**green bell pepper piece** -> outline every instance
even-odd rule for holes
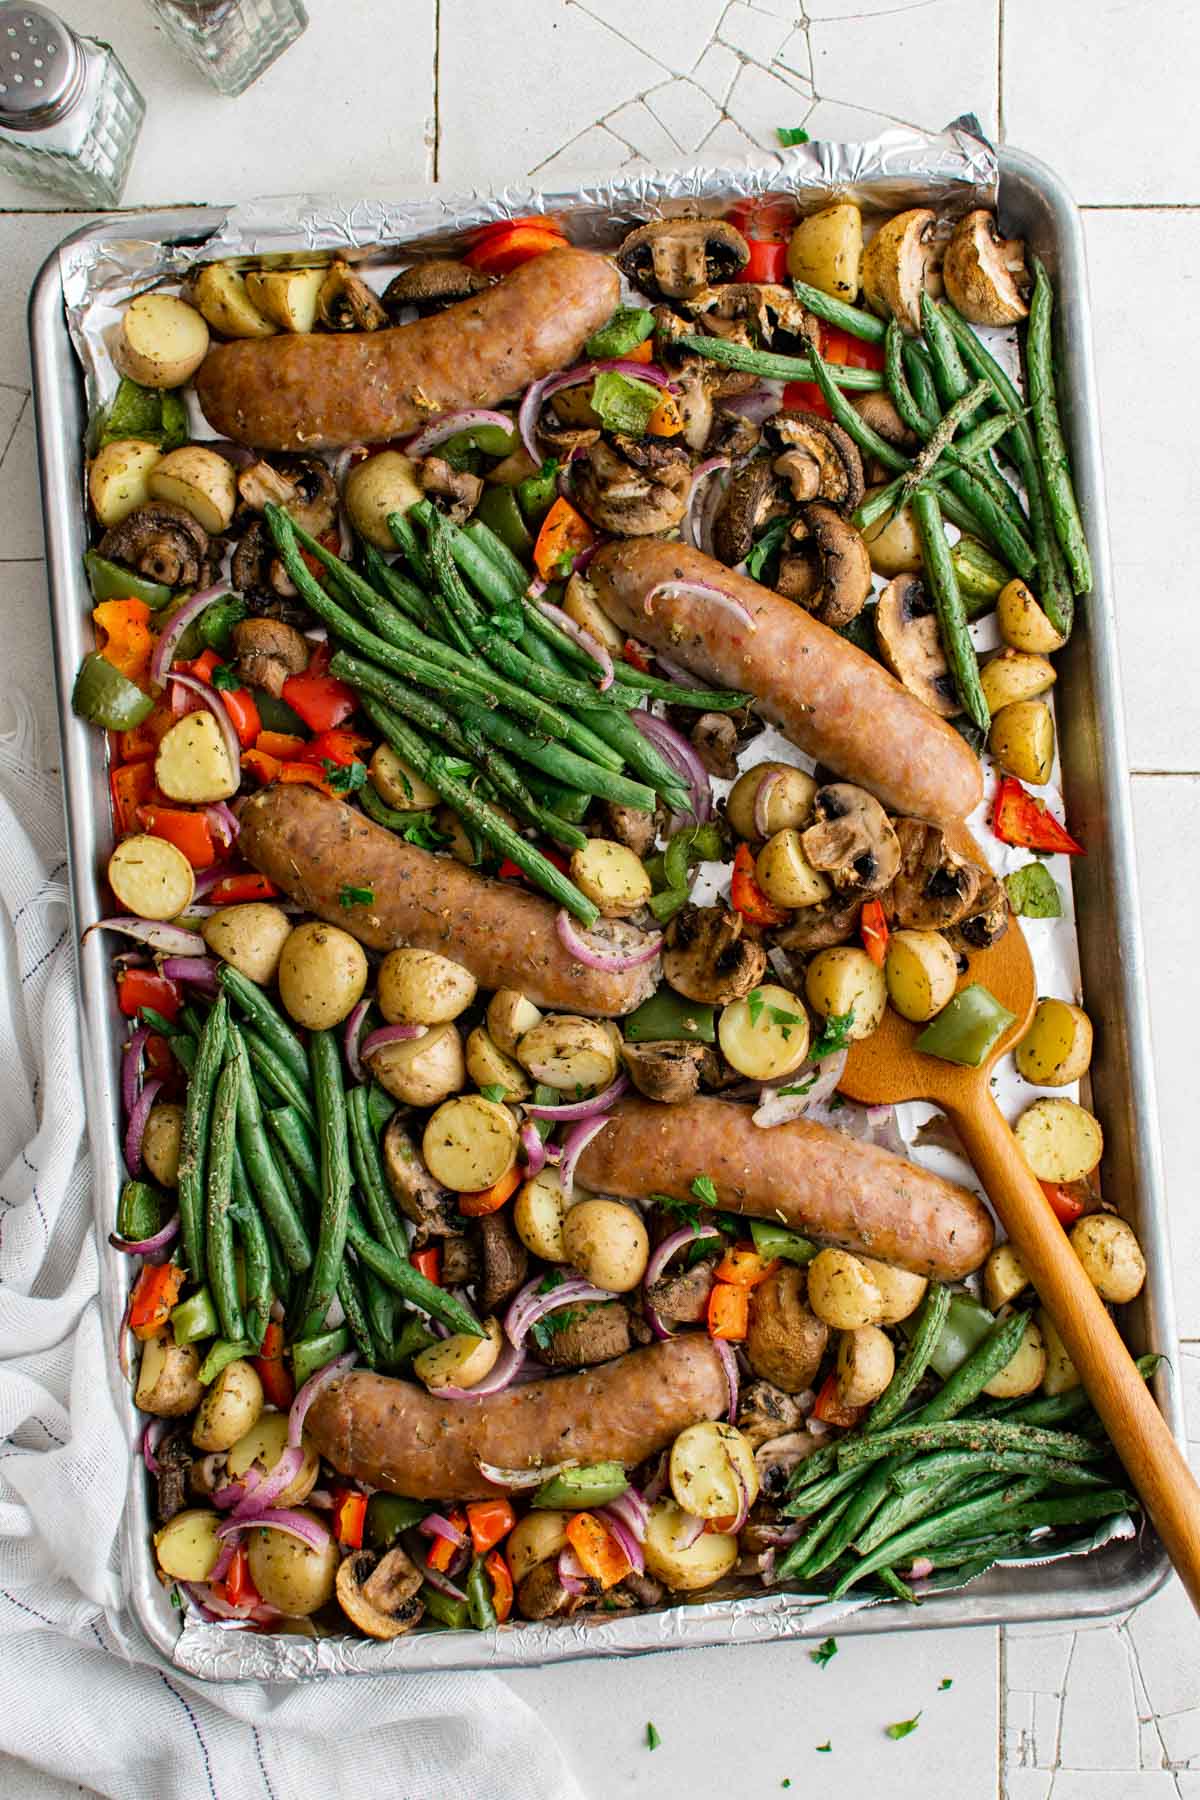
[[[369,1499],[365,1516],[364,1541],[372,1547],[384,1550],[389,1548],[401,1532],[418,1524],[430,1510],[429,1503],[415,1500],[377,1490]]]
[[[943,1380],[948,1379],[985,1337],[995,1322],[995,1315],[981,1303],[968,1294],[956,1294],[951,1297],[945,1323],[929,1359],[930,1367]]]
[[[311,1376],[349,1348],[350,1338],[346,1327],[337,1328],[293,1343],[291,1350],[293,1375],[297,1388],[301,1387]]]
[[[128,1242],[142,1241],[155,1235],[162,1225],[170,1209],[166,1196],[155,1185],[139,1180],[129,1180],[123,1185],[118,1206],[117,1223],[117,1234]]]
[[[97,440],[100,447],[119,439],[133,438],[156,444],[165,452],[179,447],[187,441],[189,433],[186,403],[177,391],[147,388],[127,377],[122,377],[112,403],[100,426]]]
[[[930,1023],[915,1041],[916,1050],[968,1067],[979,1067],[994,1043],[1015,1022],[1015,1017],[981,983],[971,983],[955,995],[947,1005]]]
[[[1033,861],[1004,876],[1004,884],[1012,910],[1018,915],[1037,918],[1056,918],[1062,915],[1061,896],[1056,882],[1044,863]]]
[[[110,599],[133,598],[140,600],[155,612],[170,604],[174,596],[174,590],[166,585],[146,580],[92,550],[85,553],[84,560],[93,597],[98,604]]]
[[[984,545],[974,538],[964,536],[951,546],[950,555],[961,589],[964,593],[983,599],[994,600],[1012,577],[1007,567],[996,559]]]
[[[372,1082],[368,1088],[367,1105],[368,1117],[377,1136],[395,1113],[397,1101],[377,1083]]]
[[[130,730],[144,721],[153,710],[154,701],[98,653],[92,652],[85,656],[75,680],[71,698],[72,709],[79,717],[106,730],[119,731]]]
[[[527,561],[532,552],[533,542],[513,488],[494,484],[485,489],[475,513],[517,558]]]
[[[754,1219],[750,1221],[751,1236],[756,1250],[764,1260],[783,1259],[804,1266],[811,1262],[818,1253],[819,1246],[794,1231],[770,1221]]]
[[[209,1386],[232,1362],[255,1355],[255,1346],[247,1339],[217,1339],[212,1345],[198,1373],[198,1379],[202,1385]]]
[[[667,888],[653,895],[648,903],[649,908],[658,923],[665,924],[687,905],[690,898],[690,890],[686,888]]]
[[[649,309],[623,306],[617,309],[608,321],[587,340],[584,347],[584,357],[599,360],[617,360],[625,357],[652,334],[655,319]]]
[[[619,1462],[607,1461],[565,1470],[542,1483],[533,1493],[531,1504],[538,1508],[585,1510],[606,1504],[620,1496],[629,1486],[628,1474]]]
[[[551,458],[545,461],[537,475],[527,477],[517,485],[516,493],[521,512],[530,527],[535,528],[540,524],[557,496],[557,478],[559,467],[557,459]]]
[[[173,1309],[170,1318],[176,1344],[182,1345],[217,1336],[220,1329],[219,1322],[210,1292],[207,1287],[202,1287]]]
[[[265,690],[256,688],[254,694],[255,701],[263,729],[305,737],[309,737],[309,729],[301,718],[283,700],[272,695]]]
[[[424,1605],[426,1615],[440,1624],[453,1629],[465,1629],[471,1624],[468,1602],[454,1599],[424,1583],[420,1591],[420,1597]]]
[[[472,426],[445,440],[434,452],[453,463],[454,459],[473,449],[492,457],[502,458],[512,453],[518,446],[518,437],[515,423],[510,422],[507,428],[488,423]]]
[[[491,1580],[482,1557],[477,1556],[472,1564],[466,1583],[467,1604],[471,1623],[478,1630],[482,1631],[494,1628],[497,1622],[493,1599]]]
[[[672,1040],[713,1044],[716,1038],[713,1006],[687,1000],[664,985],[624,1019],[623,1034],[628,1042]]]
[[[407,1319],[399,1333],[393,1340],[383,1364],[390,1369],[396,1368],[436,1342],[436,1337],[428,1329],[422,1319],[414,1315]]]
[[[223,657],[229,655],[233,649],[232,628],[248,616],[249,609],[245,601],[239,596],[231,594],[215,600],[200,614],[196,622],[199,636],[205,646],[214,650]]]

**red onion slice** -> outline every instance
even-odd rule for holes
[[[934,1573],[934,1563],[928,1556],[915,1559],[907,1574],[907,1579],[911,1581],[918,1581],[926,1579]]]
[[[685,1550],[693,1546],[704,1532],[705,1520],[681,1510],[681,1518],[678,1526],[673,1535],[673,1542],[676,1549]]]
[[[525,1353],[522,1347],[509,1342],[503,1347],[491,1372],[473,1388],[450,1386],[429,1390],[439,1399],[458,1401],[468,1401],[483,1398],[502,1391],[510,1384],[525,1362]]]
[[[757,631],[757,623],[744,603],[711,583],[672,580],[658,583],[646,593],[643,604],[647,617],[652,613],[654,601],[659,597],[691,599],[722,606],[729,610],[752,632]]]
[[[700,517],[706,481],[717,471],[730,468],[732,462],[728,456],[719,455],[710,457],[698,464],[693,473],[686,510],[681,526],[681,536],[684,542],[703,551],[707,548],[703,541],[700,526]]]
[[[645,1572],[645,1563],[642,1545],[625,1520],[617,1515],[611,1505],[595,1509],[595,1516],[600,1519],[618,1544],[634,1572],[642,1576]]]
[[[170,1421],[165,1418],[150,1418],[141,1437],[140,1449],[145,1467],[152,1476],[160,1472],[155,1453],[158,1444],[169,1427]]]
[[[621,1519],[639,1544],[644,1543],[649,1520],[649,1507],[637,1489],[630,1485],[625,1492],[606,1504],[605,1512]]]
[[[567,1544],[559,1553],[556,1572],[559,1584],[569,1595],[584,1595],[590,1590],[588,1577],[573,1548]]]
[[[768,820],[768,807],[771,794],[782,778],[781,771],[777,769],[768,769],[761,777],[755,792],[753,811],[754,826],[758,836],[765,839],[771,835]]]
[[[303,1426],[308,1410],[320,1390],[332,1379],[350,1368],[356,1360],[357,1351],[349,1351],[333,1360],[314,1373],[303,1385],[295,1396],[289,1411],[287,1440],[288,1448],[299,1449],[302,1443]]]
[[[177,646],[190,623],[216,599],[230,592],[229,584],[220,582],[191,596],[183,601],[158,639],[150,664],[150,676],[159,687],[165,687],[168,673]]]
[[[155,949],[169,954],[187,956],[199,956],[207,953],[207,945],[199,934],[165,921],[144,920],[132,915],[104,918],[91,926],[83,934],[85,940],[96,930],[112,930],[145,943]]]
[[[163,1086],[161,1079],[155,1078],[144,1084],[127,1125],[123,1146],[124,1159],[130,1174],[135,1177],[140,1174],[142,1165],[142,1142],[147,1120],[155,1099]]]
[[[740,1498],[738,1508],[733,1522],[728,1528],[728,1534],[736,1536],[746,1524],[750,1509],[749,1490],[741,1471],[732,1458],[728,1459]]]
[[[586,1146],[608,1125],[610,1115],[606,1114],[580,1121],[572,1127],[562,1145],[563,1154],[559,1167],[559,1181],[565,1199],[569,1200],[572,1195],[575,1167]]]
[[[416,1529],[428,1537],[446,1539],[456,1547],[464,1547],[468,1541],[466,1535],[445,1516],[436,1512],[431,1512],[417,1524]]]
[[[204,812],[215,834],[226,849],[231,848],[240,833],[240,821],[225,801],[204,806]]]
[[[348,1016],[343,1035],[343,1048],[346,1062],[353,1081],[362,1084],[368,1079],[361,1060],[359,1041],[363,1024],[371,1004],[370,996],[359,1001]]]
[[[521,402],[517,422],[522,442],[532,461],[539,466],[542,460],[537,442],[537,427],[542,407],[556,392],[568,387],[584,384],[603,372],[616,372],[664,389],[673,388],[671,378],[656,365],[616,359],[589,362],[544,378],[530,385]]]
[[[799,1118],[813,1115],[814,1109],[823,1107],[831,1098],[844,1071],[849,1051],[842,1050],[814,1063],[806,1062],[780,1083],[762,1087],[757,1108],[753,1115],[754,1125],[766,1129]],[[803,1093],[779,1093],[779,1086],[808,1089]],[[814,1081],[811,1088],[806,1088],[810,1078]]]
[[[131,1115],[136,1105],[141,1081],[144,1047],[150,1034],[149,1026],[143,1024],[134,1031],[123,1051],[121,1068],[122,1105],[127,1118]]]
[[[535,603],[539,612],[550,621],[582,651],[600,667],[602,677],[597,685],[599,692],[604,692],[612,686],[615,676],[614,664],[608,647],[581,627],[560,608],[545,600],[538,599]]]
[[[670,680],[679,686],[695,690],[704,687],[705,683],[668,657],[659,652],[655,652],[654,657],[660,671]]]
[[[325,1549],[331,1535],[324,1525],[293,1509],[268,1509],[249,1519],[238,1520],[234,1515],[216,1528],[217,1538],[225,1539],[238,1535],[251,1525],[256,1529],[273,1529],[297,1538],[310,1548],[319,1551]]]
[[[544,578],[539,576],[531,580],[525,591],[525,597],[536,602],[544,594],[549,584]]]
[[[507,1468],[477,1459],[477,1466],[484,1479],[497,1486],[508,1490],[519,1491],[536,1487],[566,1471],[579,1465],[571,1461],[523,1469]]]
[[[445,1574],[421,1561],[419,1565],[424,1580],[429,1586],[446,1597],[465,1603],[468,1599],[465,1591]]]
[[[559,1105],[543,1105],[526,1103],[523,1110],[532,1118],[559,1121],[572,1121],[586,1119],[608,1108],[626,1091],[629,1085],[628,1077],[622,1072],[610,1086],[591,1098]]]
[[[648,1302],[643,1299],[643,1309],[646,1320],[655,1339],[663,1341],[673,1338],[676,1334],[665,1322],[657,1310]]]
[[[520,1130],[519,1137],[522,1153],[524,1157],[527,1178],[531,1178],[539,1174],[546,1165],[546,1156],[545,1145],[541,1135],[532,1121],[525,1121]]]
[[[198,678],[171,670],[168,674],[168,679],[197,694],[214,717],[220,732],[231,766],[235,782],[241,782],[241,756],[240,741],[227,709],[217,690]]]
[[[806,1528],[806,1521],[796,1520],[786,1527],[772,1528],[762,1527],[759,1532],[763,1542],[774,1548],[785,1548],[797,1540]]]
[[[404,453],[410,457],[418,458],[453,436],[479,426],[496,426],[507,431],[513,430],[513,420],[507,415],[490,409],[472,408],[437,415],[421,433],[404,444]]]
[[[736,1357],[728,1341],[714,1337],[713,1342],[723,1367],[728,1388],[729,1398],[728,1421],[735,1424],[739,1397],[739,1371]]]
[[[359,1056],[365,1064],[379,1050],[390,1044],[415,1040],[427,1034],[429,1026],[407,1023],[384,1025],[371,1033],[359,1045]]]
[[[217,992],[217,960],[211,957],[170,957],[162,962],[162,973],[167,979],[182,982],[215,996]]]
[[[584,966],[604,972],[619,973],[642,965],[652,960],[658,955],[662,942],[662,934],[651,934],[642,947],[626,952],[605,953],[595,948],[584,936],[566,909],[562,907],[556,916],[556,929],[558,937],[571,956]]]
[[[712,817],[713,807],[711,780],[694,746],[666,720],[645,709],[636,709],[628,715],[639,730],[658,748],[686,782],[692,795],[693,813],[697,824],[706,823]]]
[[[576,1300],[590,1300],[598,1295],[605,1300],[613,1297],[605,1291],[596,1289],[581,1276],[573,1275],[545,1293],[539,1292],[543,1278],[539,1275],[530,1279],[511,1301],[503,1323],[505,1335],[510,1343],[520,1347],[534,1323],[550,1311]]]
[[[651,1479],[647,1482],[643,1491],[645,1502],[651,1509],[663,1495],[667,1486],[669,1453],[665,1450],[660,1453],[659,1460]]]
[[[695,1226],[688,1224],[673,1232],[654,1249],[647,1263],[642,1284],[648,1288],[660,1277],[672,1257],[685,1246],[699,1239],[713,1238],[720,1239],[721,1234],[715,1226]]]
[[[130,1241],[120,1238],[116,1233],[110,1234],[108,1241],[113,1248],[124,1254],[139,1255],[152,1259],[168,1248],[178,1236],[180,1228],[180,1216],[177,1211],[166,1224],[153,1236],[144,1240]]]
[[[263,1476],[253,1467],[247,1470],[244,1480],[244,1494],[232,1509],[231,1518],[247,1524],[256,1522],[265,1510],[287,1490],[301,1472],[304,1464],[304,1454],[301,1446],[287,1447],[282,1453],[279,1459],[269,1473]]]

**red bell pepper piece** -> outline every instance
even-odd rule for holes
[[[731,901],[734,908],[750,923],[764,927],[782,924],[789,918],[788,912],[775,906],[762,891],[757,880],[753,856],[747,844],[741,843],[735,854],[731,886]]]
[[[273,1321],[267,1325],[259,1353],[253,1360],[253,1365],[260,1378],[267,1402],[282,1412],[290,1407],[295,1396],[295,1384],[291,1373],[283,1359],[284,1337],[282,1326]]]
[[[1048,853],[1083,854],[1085,850],[1047,810],[1044,802],[1028,792],[1015,777],[1004,775],[999,779],[992,816],[992,828],[996,836],[1007,844]]]
[[[1079,1184],[1041,1181],[1040,1185],[1056,1217],[1064,1227],[1071,1227],[1083,1213],[1086,1205],[1086,1194],[1079,1191]]]
[[[367,1496],[358,1490],[338,1487],[333,1490],[332,1528],[335,1539],[338,1543],[354,1549],[362,1548],[367,1500]]]
[[[185,1271],[180,1265],[169,1263],[144,1267],[133,1289],[128,1318],[129,1328],[138,1339],[143,1341],[156,1335],[166,1322],[177,1300],[185,1278]]]
[[[222,1595],[230,1606],[249,1607],[261,1604],[261,1597],[249,1573],[247,1546],[243,1543],[237,1546],[223,1582],[212,1584],[215,1590]]]
[[[872,899],[864,903],[860,917],[860,933],[864,949],[874,963],[882,968],[885,963],[890,934],[884,907],[878,899]]]
[[[409,1259],[413,1267],[428,1280],[437,1285],[441,1285],[441,1251],[439,1245],[433,1244],[418,1250],[411,1251]]]
[[[499,1550],[493,1550],[484,1558],[484,1565],[492,1581],[492,1598],[493,1608],[498,1623],[504,1623],[511,1614],[514,1596],[514,1587],[512,1575],[506,1560]]]
[[[135,1018],[143,1007],[150,1007],[172,1022],[177,1018],[182,1002],[180,992],[173,983],[159,973],[149,969],[131,968],[121,972],[117,979],[118,1003],[123,1016]]]
[[[194,869],[210,867],[216,858],[211,828],[203,811],[184,810],[152,803],[140,805],[137,809],[138,819],[144,830],[171,843],[182,852]]]
[[[473,1547],[477,1554],[482,1554],[493,1549],[512,1529],[516,1522],[516,1515],[508,1498],[499,1497],[467,1504],[466,1511]]]
[[[510,859],[505,858],[501,863],[497,872],[499,879],[529,881],[528,873]],[[569,873],[569,864],[566,858],[551,846],[542,844],[537,846],[544,857],[564,873]]]
[[[261,720],[256,702],[250,689],[241,687],[234,689],[218,689],[219,696],[233,725],[241,747],[245,749],[254,745],[261,732]]]
[[[865,1411],[865,1406],[849,1406],[841,1399],[835,1372],[830,1372],[818,1393],[811,1416],[822,1423],[849,1428],[857,1424]]]
[[[778,239],[786,235],[797,224],[798,210],[794,201],[785,197],[773,199],[746,199],[734,203],[725,216],[749,241]]]
[[[347,767],[357,760],[363,760],[361,753],[371,747],[372,740],[362,734],[344,729],[333,729],[319,732],[295,754],[295,760],[309,762],[319,767],[327,761],[339,767]]]
[[[172,664],[173,668],[202,680],[211,685],[213,672],[222,660],[218,653],[210,647],[205,649],[199,656],[191,660],[176,659]]]
[[[253,776],[262,786],[278,778],[280,769],[283,765],[278,758],[256,747],[243,753],[241,759],[242,772]]]
[[[248,871],[224,877],[209,890],[208,899],[212,904],[219,905],[269,900],[279,895],[281,891],[270,879],[256,871]]]
[[[463,259],[470,266],[482,272],[497,275],[505,274],[546,251],[564,247],[567,241],[556,222],[540,215],[503,222],[485,229]]]
[[[145,1042],[144,1052],[147,1077],[158,1078],[163,1084],[159,1096],[161,1101],[174,1101],[184,1099],[187,1083],[186,1074],[176,1059],[166,1038],[157,1033],[151,1033]]]
[[[435,1536],[432,1540],[426,1556],[426,1566],[444,1573],[455,1555],[458,1547],[450,1539],[443,1536]],[[449,1523],[465,1534],[467,1530],[468,1523],[466,1515],[460,1508],[452,1508],[444,1514]]]
[[[126,834],[136,829],[138,807],[152,799],[156,790],[153,760],[139,760],[111,769],[110,784],[115,823],[119,833]]]
[[[783,394],[783,405],[785,409],[812,412],[823,418],[832,418],[832,413],[821,391],[815,382],[800,381],[786,383]]]
[[[750,1287],[722,1281],[715,1283],[710,1293],[707,1310],[707,1322],[709,1334],[712,1338],[739,1342],[747,1337],[748,1329]]]
[[[739,282],[781,284],[787,281],[787,242],[778,240],[751,238],[748,240],[750,253],[749,260],[736,277]]]
[[[321,769],[311,763],[297,760],[277,764],[273,778],[285,783],[299,783],[314,786],[331,795],[333,790],[327,777]]]
[[[283,685],[282,698],[313,732],[327,731],[341,724],[354,713],[357,703],[356,694],[347,684],[321,671],[314,673],[311,666],[303,673],[289,676]]]
[[[643,673],[650,673],[649,653],[646,648],[632,638],[626,638],[622,654],[624,662]]]
[[[825,362],[848,367],[880,370],[884,368],[885,358],[883,345],[868,342],[827,323],[823,323],[821,329],[821,353]]]

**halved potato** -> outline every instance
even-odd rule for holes
[[[854,303],[860,290],[863,252],[862,216],[856,203],[845,201],[829,206],[801,220],[790,236],[787,255],[788,272],[793,279],[803,281],[844,302]]]
[[[565,1527],[572,1513],[564,1510],[533,1508],[519,1520],[505,1541],[504,1554],[515,1584],[519,1585],[531,1570],[552,1557],[556,1558],[568,1542]]]
[[[293,928],[282,947],[276,974],[280,998],[290,1018],[311,1031],[331,1028],[346,1019],[364,994],[368,975],[368,964],[361,944],[348,932],[319,920],[309,920]]]
[[[163,839],[145,833],[124,840],[115,848],[109,860],[107,871],[109,884],[119,904],[127,911],[141,918],[166,920],[175,918],[191,904],[195,889],[194,873],[189,862],[177,848]]]
[[[407,1105],[429,1107],[437,1105],[459,1091],[466,1079],[462,1042],[456,1027],[451,1021],[431,1027],[418,1039],[387,1044],[375,1051],[367,1060],[372,1074],[386,1092]]]
[[[603,1023],[580,1016],[552,1014],[546,1016],[520,1038],[516,1051],[517,1059],[536,1082],[562,1090],[602,1088],[611,1084],[617,1071],[618,1053]]]
[[[204,1582],[208,1580],[223,1548],[222,1542],[216,1535],[218,1526],[222,1523],[221,1515],[208,1508],[192,1508],[177,1513],[154,1537],[156,1558],[162,1573],[173,1579],[191,1582]]]
[[[563,1237],[563,1223],[567,1209],[561,1184],[556,1169],[545,1168],[522,1185],[514,1200],[512,1222],[518,1236],[529,1251],[549,1263],[559,1263],[567,1260]]]
[[[377,992],[378,1005],[388,1023],[442,1024],[457,1018],[474,1000],[478,985],[473,975],[461,964],[436,952],[404,946],[389,952],[379,969]]]
[[[177,1187],[184,1109],[180,1104],[163,1102],[152,1106],[143,1134],[142,1153],[144,1162],[154,1180],[164,1187],[172,1188]]]
[[[880,1322],[883,1315],[883,1298],[870,1270],[863,1261],[846,1250],[831,1247],[821,1250],[808,1267],[807,1299],[810,1310],[826,1323],[840,1330],[852,1330]]]
[[[899,1322],[911,1316],[920,1304],[928,1287],[928,1278],[864,1256],[858,1259],[867,1270],[880,1294],[882,1307],[877,1323],[885,1325]]]
[[[980,684],[990,712],[994,716],[1003,708],[1015,702],[1036,698],[1050,688],[1056,680],[1056,671],[1045,656],[1006,647],[990,658],[980,669]]]
[[[1044,654],[1059,650],[1066,641],[1052,624],[1026,583],[1019,578],[1013,578],[999,592],[996,607],[996,618],[1004,643],[1020,651]]]
[[[1080,1385],[1080,1378],[1057,1329],[1045,1308],[1039,1308],[1036,1316],[1045,1351],[1046,1363],[1043,1379],[1043,1390],[1048,1397],[1072,1390]]]
[[[253,1428],[264,1408],[264,1393],[261,1378],[251,1362],[237,1359],[225,1367],[207,1389],[193,1424],[192,1442],[204,1452],[226,1452]]]
[[[227,1452],[226,1471],[231,1482],[241,1480],[252,1465],[264,1476],[275,1468],[287,1447],[288,1413],[272,1410],[262,1412],[254,1424]],[[302,1504],[316,1484],[320,1467],[320,1456],[305,1435],[301,1442],[303,1459],[300,1470],[272,1504],[284,1508]]]
[[[673,1500],[663,1497],[652,1507],[646,1533],[644,1550],[647,1573],[675,1592],[698,1591],[710,1586],[730,1573],[739,1558],[738,1537],[728,1534],[703,1531],[696,1537],[693,1520]]]
[[[718,1036],[722,1054],[733,1068],[751,1080],[773,1081],[798,1069],[807,1057],[810,1040],[810,1025],[803,1003],[792,993],[776,984],[767,984],[723,1007],[718,1024]]]
[[[987,745],[999,765],[1030,785],[1040,785],[1049,780],[1054,765],[1055,733],[1052,713],[1043,700],[1014,701],[1003,707],[993,716]]]
[[[1016,1298],[1029,1284],[1029,1277],[1018,1255],[1010,1243],[1006,1242],[995,1247],[989,1255],[983,1273],[984,1295],[987,1306],[996,1311]]]
[[[810,823],[817,783],[810,774],[790,764],[768,761],[754,766],[739,776],[727,799],[726,812],[729,822],[740,837],[749,840],[759,840],[787,828],[798,828]],[[765,833],[760,830],[755,815],[757,798],[764,779],[771,775],[776,777],[767,788],[760,809],[766,829]]]
[[[155,779],[160,792],[171,799],[197,804],[210,804],[227,800],[237,793],[239,781],[223,736],[212,713],[206,710],[185,714],[160,740],[155,762]]]
[[[493,1317],[484,1322],[486,1336],[480,1337],[463,1333],[456,1333],[422,1351],[413,1358],[413,1371],[430,1390],[448,1387],[470,1388],[477,1385],[490,1373],[498,1358],[503,1344],[503,1335],[498,1321]]]
[[[423,811],[438,806],[439,794],[422,777],[408,767],[389,745],[382,744],[375,750],[369,765],[369,777],[375,790],[387,805],[399,811]]]
[[[206,945],[219,957],[257,984],[266,985],[275,979],[282,949],[292,930],[292,921],[280,907],[266,902],[245,902],[221,908],[206,920],[201,929]]]
[[[833,890],[826,876],[812,867],[804,853],[799,832],[792,826],[773,834],[759,853],[755,866],[757,882],[769,899],[779,906],[796,909],[819,904],[829,898]]]
[[[1071,1229],[1070,1241],[1089,1279],[1105,1301],[1114,1304],[1127,1304],[1140,1292],[1146,1277],[1146,1263],[1137,1237],[1126,1221],[1113,1214],[1100,1212],[1081,1217]]]
[[[422,1142],[424,1160],[435,1181],[456,1192],[475,1192],[488,1188],[506,1174],[516,1160],[518,1133],[517,1121],[506,1106],[470,1093],[447,1100],[437,1108],[426,1124]]]
[[[919,573],[923,567],[923,551],[920,538],[910,506],[905,506],[890,518],[886,515],[861,533],[867,546],[872,569],[889,580],[900,574]],[[881,490],[878,486],[866,489],[866,498],[871,498]]]
[[[562,1230],[564,1257],[587,1281],[611,1293],[626,1293],[634,1289],[643,1278],[649,1257],[649,1238],[643,1221],[633,1207],[612,1199],[591,1197],[578,1200],[568,1209]]]
[[[855,1040],[870,1036],[883,1018],[888,996],[884,973],[863,950],[848,945],[819,951],[809,963],[805,979],[805,993],[810,1005],[824,1018],[853,1016],[846,1028],[847,1038]]]
[[[669,1481],[675,1500],[688,1514],[705,1519],[725,1519],[739,1512],[743,1487],[751,1507],[759,1492],[759,1478],[752,1445],[737,1428],[727,1423],[706,1421],[685,1428],[674,1440],[669,1458]]]
[[[156,445],[137,439],[118,439],[104,445],[90,464],[88,479],[89,496],[98,521],[107,528],[118,524],[149,499],[148,481],[151,470],[162,460],[162,452]]]
[[[1047,1354],[1044,1339],[1037,1323],[1031,1318],[1028,1322],[1021,1342],[1011,1358],[985,1385],[983,1391],[996,1398],[1013,1398],[1031,1393],[1041,1385],[1047,1366]]]
[[[353,526],[368,541],[380,549],[395,550],[395,541],[387,523],[388,515],[394,512],[405,514],[424,497],[419,478],[419,465],[400,451],[384,450],[357,464],[347,475],[343,488],[343,500]]]
[[[487,1024],[490,1035],[500,1050],[507,1055],[515,1057],[519,1040],[539,1023],[543,1016],[539,1009],[520,992],[513,989],[500,989],[492,996],[487,1009]]]
[[[195,308],[179,297],[156,292],[137,296],[125,310],[111,348],[112,360],[120,373],[144,386],[160,389],[179,388],[193,376],[203,361],[209,346],[209,330],[204,318]]]
[[[895,1371],[895,1354],[891,1340],[878,1325],[865,1325],[842,1333],[840,1337],[836,1365],[837,1390],[840,1398],[846,1406],[865,1406],[878,1398],[888,1387]]]
[[[224,336],[232,338],[260,338],[275,334],[277,327],[256,308],[249,297],[244,277],[239,271],[222,264],[210,264],[199,270],[189,285],[189,296],[209,325]]]
[[[1037,1099],[1018,1119],[1014,1131],[1027,1162],[1039,1180],[1055,1183],[1068,1183],[1083,1179],[1099,1164],[1103,1151],[1103,1133],[1098,1120],[1075,1102],[1065,1097]]]
[[[1055,1087],[1068,1085],[1082,1078],[1090,1065],[1093,1043],[1093,1029],[1089,1016],[1080,1006],[1055,998],[1042,998],[1038,1002],[1030,1028],[1015,1050],[1014,1059],[1019,1073],[1033,1084]]]
[[[900,1016],[922,1024],[933,1018],[949,1002],[955,991],[958,975],[957,958],[946,939],[936,930],[903,929],[892,933],[888,941],[884,971],[889,1000]]]
[[[313,330],[316,319],[319,293],[328,272],[325,268],[248,271],[245,278],[247,292],[252,305],[266,317],[287,332],[308,333]]]
[[[483,1026],[477,1026],[469,1033],[466,1044],[466,1069],[471,1079],[481,1088],[500,1086],[504,1091],[504,1098],[511,1102],[521,1101],[530,1095],[530,1086],[520,1066],[501,1051]]]
[[[640,860],[631,849],[615,841],[592,837],[584,848],[574,850],[570,860],[570,877],[584,894],[595,903],[604,917],[623,918],[634,912],[651,898],[651,880]]]
[[[146,479],[150,497],[180,505],[209,532],[215,534],[225,531],[231,523],[237,503],[236,475],[232,465],[216,452],[197,445],[188,445],[171,452],[154,465]]]

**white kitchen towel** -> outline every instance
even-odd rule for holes
[[[109,1384],[98,1299],[98,1265],[87,1156],[60,783],[39,749],[28,703],[9,696],[17,725],[0,739],[0,1791],[10,1800],[83,1790],[127,1800],[359,1800],[364,1793],[419,1800],[583,1800],[557,1746],[535,1715],[498,1677],[480,1674],[333,1678],[286,1687],[199,1683],[160,1659],[123,1608],[116,1547],[128,1475],[127,1453]]]

